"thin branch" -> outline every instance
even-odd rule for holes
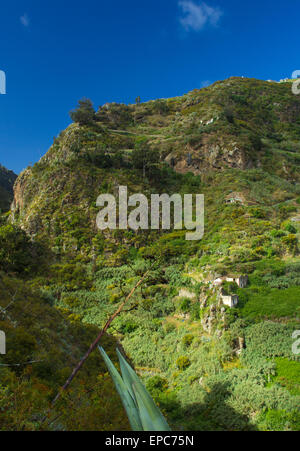
[[[0,366],[5,367],[18,367],[28,365],[30,364],[43,362],[45,360],[32,360],[34,361],[29,361],[24,363],[16,364],[0,364]]]
[[[106,333],[114,319],[119,316],[122,311],[124,307],[135,292],[144,281],[150,272],[150,268],[139,281],[131,291],[124,301],[119,307],[116,311],[108,320],[98,336],[87,352],[74,369],[72,373],[64,385],[56,396],[53,400],[51,404],[50,411],[47,413],[49,414],[51,410],[60,398],[61,396],[67,389],[82,367],[90,355],[96,348],[102,337]],[[47,416],[42,420],[42,424],[46,420]]]
[[[10,322],[14,325],[14,327],[16,326],[16,322],[12,320],[12,319],[8,313],[7,312],[10,306],[14,304],[17,293],[17,290],[12,297],[12,298],[11,302],[4,308],[0,306],[0,313],[4,316],[2,317],[7,317]]]
[[[5,307],[7,308],[4,308],[0,307],[1,309],[1,313],[5,313],[10,306],[14,303],[14,300],[13,300]]]
[[[139,302],[138,302],[133,305],[133,306],[126,310],[124,310],[124,313],[126,313],[130,312],[134,310],[139,306]]]

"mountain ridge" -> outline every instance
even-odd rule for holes
[[[46,194],[43,186],[47,186],[48,193],[54,181],[60,185],[60,192],[70,197],[79,189],[74,184],[76,180],[90,184],[96,200],[96,188],[101,182],[106,166],[120,174],[131,171],[133,151],[140,141],[146,142],[149,156],[158,149],[160,164],[166,164],[178,173],[199,175],[204,180],[216,171],[259,169],[288,181],[288,183],[298,184],[300,179],[298,168],[300,159],[299,131],[300,119],[300,99],[291,92],[289,84],[278,84],[243,78],[232,78],[222,82],[218,82],[207,88],[193,91],[183,96],[165,100],[158,100],[136,105],[106,104],[97,111],[94,119],[89,126],[70,125],[56,140],[47,153],[32,168],[28,168],[17,178],[13,208],[13,217],[25,227],[29,211],[31,220],[34,216],[34,211],[46,207]],[[76,175],[80,167],[85,174]],[[39,180],[43,180],[43,184],[39,186]]]
[[[53,339],[58,333],[62,342],[69,343],[69,327],[75,326],[74,336],[88,338],[80,326],[88,324],[100,329],[120,303],[150,267],[150,272],[142,287],[134,293],[131,305],[114,321],[106,347],[115,341],[122,347],[174,430],[299,430],[300,422],[299,360],[292,350],[292,334],[299,326],[300,265],[299,261],[300,217],[300,98],[292,94],[289,83],[270,83],[252,79],[232,78],[178,98],[154,101],[135,105],[107,104],[95,112],[87,100],[74,112],[78,120],[61,133],[40,161],[20,174],[15,184],[12,208],[6,224],[0,228],[0,238],[3,251],[0,255],[0,270],[17,272],[31,290],[37,290],[36,303],[40,305],[40,297],[65,316],[68,323],[67,329],[53,323]],[[186,230],[98,230],[96,224],[98,195],[108,193],[118,196],[119,186],[128,186],[128,194],[142,193],[149,197],[154,193],[205,194],[205,232],[202,241],[185,241]],[[97,391],[84,391],[85,374],[77,380],[68,405],[78,396],[82,409],[77,412],[56,406],[51,427],[84,429],[108,427],[101,410],[103,395],[113,413],[109,428],[128,427],[125,420],[117,421],[119,405],[102,384],[102,373]],[[30,347],[30,360],[39,359],[42,352],[45,362],[32,368],[35,379],[49,390],[58,389],[69,375],[63,352],[58,360],[45,351]],[[89,363],[90,384],[98,375],[96,354]],[[33,341],[44,333],[37,320]],[[7,334],[13,340],[16,332],[10,327]],[[27,305],[20,290],[19,305]],[[5,310],[11,296],[8,292],[6,302],[0,305]],[[11,350],[10,361],[20,357]],[[21,317],[19,327],[23,328],[26,315]],[[31,428],[30,418],[24,413],[26,422]],[[235,282],[244,280],[243,287]]]

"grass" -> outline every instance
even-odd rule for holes
[[[300,287],[294,287],[283,290],[260,287],[252,287],[244,290],[240,290],[240,304],[239,306],[242,316],[253,319],[268,318],[275,318],[294,317],[299,316],[300,312],[299,302],[300,294]]]
[[[276,376],[273,377],[273,382],[278,383],[289,390],[292,395],[300,395],[300,362],[295,361],[291,361],[285,358],[276,358]]]
[[[300,417],[299,412],[287,412],[284,410],[270,410],[260,415],[258,422],[259,430],[264,431],[300,431]]]

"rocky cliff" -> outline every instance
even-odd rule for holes
[[[17,177],[17,175],[0,165],[0,210],[4,211],[8,210],[13,199],[13,186]]]

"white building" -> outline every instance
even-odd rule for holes
[[[223,304],[228,306],[231,308],[233,308],[237,306],[239,302],[239,297],[236,295],[226,295],[221,293],[221,297]]]
[[[213,285],[216,286],[220,286],[224,283],[222,282],[229,282],[233,283],[235,282],[237,284],[239,288],[245,288],[248,284],[249,279],[247,275],[243,276],[244,275],[235,278],[231,277],[220,277],[214,280]]]

